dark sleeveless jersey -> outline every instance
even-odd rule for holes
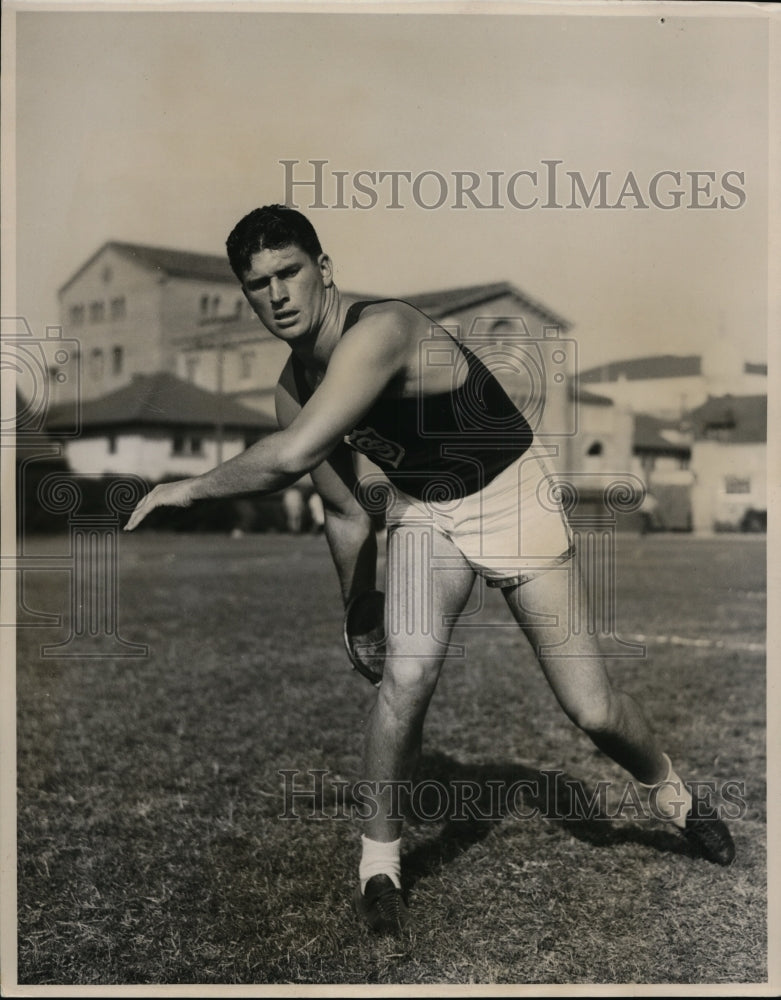
[[[429,363],[451,365],[454,386],[461,380],[464,364],[467,368],[463,384],[445,392],[408,398],[381,397],[345,439],[346,443],[375,462],[399,489],[416,498],[441,501],[458,498],[477,492],[525,452],[532,444],[533,434],[529,425],[496,378],[474,353],[443,329],[439,327],[437,336],[423,347],[431,352]],[[302,405],[314,391],[306,381],[303,366],[293,354],[293,372]],[[348,310],[342,334],[357,322],[363,309],[379,302],[404,300],[367,300],[354,303]]]

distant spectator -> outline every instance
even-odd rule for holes
[[[236,520],[231,533],[231,538],[242,538],[247,533],[251,531],[255,520],[255,510],[252,501],[246,498],[241,498],[234,499],[233,506]]]
[[[323,502],[319,494],[314,490],[310,495],[307,503],[311,521],[311,526],[313,533],[320,534],[324,529],[325,518]]]
[[[283,493],[283,505],[285,513],[287,529],[290,533],[299,534],[302,530],[305,507],[302,491],[296,487],[291,487]]]
[[[647,490],[640,508],[641,524],[641,534],[645,534],[658,529],[660,526],[659,511],[659,502],[655,496]]]

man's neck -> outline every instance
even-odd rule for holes
[[[306,369],[316,375],[322,375],[341,336],[349,303],[344,300],[336,286],[332,284],[326,289],[321,318],[316,336],[312,341],[295,346],[293,350]]]

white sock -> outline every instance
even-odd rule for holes
[[[362,854],[359,869],[359,876],[362,894],[364,891],[368,880],[376,874],[386,874],[391,878],[397,889],[401,889],[400,872],[400,854],[401,842],[400,838],[392,842],[380,842],[372,840],[363,835],[361,836]]]
[[[663,754],[668,766],[667,776],[660,782],[653,785],[639,783],[642,787],[650,790],[649,803],[654,815],[672,822],[683,830],[686,824],[686,818],[691,809],[692,803],[691,795],[681,778],[675,772],[668,756]]]

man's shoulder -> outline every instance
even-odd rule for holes
[[[371,318],[394,321],[407,324],[416,324],[422,322],[429,323],[433,321],[405,299],[397,298],[360,299],[352,296],[348,301],[348,315],[353,309],[358,313],[355,322],[364,321]]]
[[[351,316],[349,309],[343,340],[359,339],[366,336],[375,337],[378,333],[382,335],[382,341],[389,347],[395,344],[397,348],[418,341],[423,334],[430,329],[433,321],[409,303],[400,299],[358,301],[350,308],[356,310]]]
[[[348,316],[343,333],[333,355],[348,363],[386,365],[406,364],[411,352],[415,349],[421,334],[420,314],[403,301],[373,301],[361,309],[358,316]]]

